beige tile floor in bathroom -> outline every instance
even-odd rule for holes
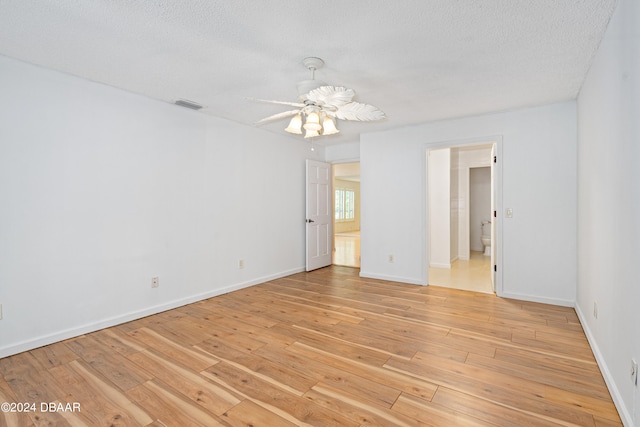
[[[429,284],[431,285],[493,294],[490,272],[491,265],[490,256],[484,256],[482,252],[478,252],[472,251],[469,260],[457,260],[452,263],[451,269],[429,267]]]

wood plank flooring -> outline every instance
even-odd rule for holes
[[[360,278],[356,269],[335,266],[308,273],[297,274],[0,360],[0,402],[36,404],[34,412],[0,412],[0,426],[347,426],[618,426],[622,425],[573,309],[497,298],[492,295],[430,286],[424,287]],[[80,410],[57,411],[41,410],[51,401],[56,409],[80,406]]]
[[[334,236],[334,250],[332,263],[337,266],[360,267],[360,231],[352,231],[354,232],[336,233]]]

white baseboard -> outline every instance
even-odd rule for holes
[[[575,307],[575,300],[566,300],[562,299],[554,298],[541,297],[532,295],[515,293],[507,292],[503,292],[498,295],[499,297],[504,298],[513,299],[546,304],[568,307]]]
[[[624,426],[629,427],[633,427],[634,425],[631,415],[623,400],[615,381],[601,352],[594,336],[589,327],[585,317],[579,305],[576,304],[575,309],[581,324],[595,357],[617,410],[622,420]]]
[[[369,278],[381,280],[397,282],[404,283],[419,285],[425,285],[424,281],[419,279],[402,277],[400,276],[384,275],[373,273],[366,272],[361,270],[360,277],[365,278]]]
[[[45,335],[5,346],[0,348],[0,358],[2,358],[75,337],[124,323],[200,301],[237,290],[305,271],[304,266],[286,271],[253,279],[243,282],[230,285],[210,291],[190,296],[140,310],[104,319],[94,322]]]
[[[444,263],[430,263],[430,265],[428,266],[435,268],[440,268],[451,269],[451,263],[446,264]]]

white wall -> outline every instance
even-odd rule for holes
[[[0,56],[0,91],[4,100],[0,105],[0,301],[4,313],[0,325],[0,357],[275,277],[304,269],[304,157],[311,157],[307,144],[214,118],[196,112],[6,58]],[[151,276],[160,276],[160,288],[150,289]],[[245,259],[245,269],[238,269],[238,259]]]
[[[341,162],[341,163],[346,161],[357,162],[360,160],[360,145],[357,141],[356,143],[337,144],[331,145],[327,145],[324,149],[325,157],[324,161],[332,163],[335,162]]]
[[[640,284],[638,272],[638,262],[640,255],[640,3],[635,0],[620,0],[578,98],[578,278],[576,308],[609,387],[626,426],[640,425],[640,390],[632,385],[629,375],[631,357],[640,361]],[[598,308],[597,320],[593,314],[594,302]]]
[[[460,234],[459,225],[459,217],[460,213],[459,204],[460,195],[459,180],[459,150],[455,149],[450,149],[450,195],[449,199],[450,213],[450,263],[452,263],[458,259]]]
[[[430,251],[429,264],[430,267],[444,268],[451,268],[451,216],[450,212],[451,186],[451,151],[448,147],[443,149],[431,150],[428,153],[428,181],[430,186],[428,220],[430,222],[429,229],[433,231],[429,237],[429,247]],[[411,182],[406,184],[411,187]]]
[[[498,268],[502,270],[503,289],[497,289],[503,296],[572,306],[575,302],[576,264],[576,102],[570,101],[541,107],[431,123],[384,132],[362,134],[360,147],[362,207],[361,275],[421,284],[426,284],[426,255],[425,150],[442,142],[459,141],[461,145],[470,140],[497,135],[503,136],[498,151],[503,181],[501,206],[513,208],[514,218],[504,220],[502,241],[498,243]],[[386,255],[395,253],[395,263],[386,263]]]
[[[484,246],[481,240],[482,232],[482,222],[491,221],[491,174],[490,167],[482,167],[480,168],[471,168],[469,171],[469,228],[470,232],[468,236],[470,243],[470,249],[474,251],[483,251]],[[485,225],[487,235],[490,235],[490,225]]]

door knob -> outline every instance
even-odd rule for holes
[[[306,219],[307,224],[308,223],[311,223],[316,222],[314,220],[310,219]]]

